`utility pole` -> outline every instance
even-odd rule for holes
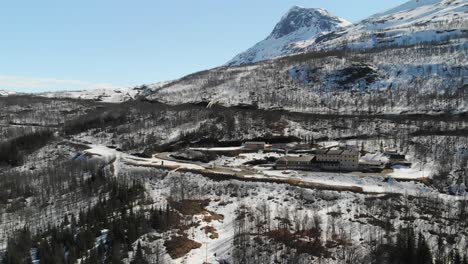
[[[208,263],[208,234],[205,233],[205,239],[206,237],[205,244],[205,263]]]

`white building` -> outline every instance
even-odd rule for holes
[[[323,163],[322,167],[327,169],[338,170],[349,170],[347,171],[357,170],[359,167],[359,152],[355,149],[323,149],[315,151],[316,159],[316,163]]]

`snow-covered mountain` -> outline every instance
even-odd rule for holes
[[[71,98],[78,99],[99,101],[113,103],[123,102],[134,98],[139,92],[139,90],[132,88],[121,88],[117,89],[96,89],[77,91],[68,91],[52,92],[48,92],[37,94],[40,96],[51,98]]]
[[[233,58],[227,65],[238,65],[256,62],[290,54],[295,52],[301,46],[301,42],[312,39],[322,34],[340,29],[350,25],[351,23],[343,19],[331,14],[324,9],[306,8],[294,6],[284,15],[268,37],[251,48]]]
[[[144,96],[151,93],[155,90],[160,88],[165,85],[171,82],[169,81],[167,82],[163,82],[145,85],[134,87],[120,88],[114,89],[95,89],[76,91],[69,91],[47,92],[36,94],[40,96],[51,98],[68,98],[88,100],[98,101],[102,102],[111,103],[119,103],[135,99],[140,96]]]
[[[40,96],[50,98],[65,98],[78,99],[98,101],[112,103],[118,103],[130,100],[135,98],[141,93],[143,89],[137,87],[135,88],[129,88],[107,89],[95,89],[75,91],[68,91],[46,92],[38,93],[33,95]],[[0,97],[4,97],[14,95],[25,95],[28,93],[19,93],[11,91],[0,90]]]
[[[4,90],[0,90],[0,96],[7,96],[16,94],[16,92]]]
[[[377,47],[402,45],[407,46],[416,44],[436,42],[445,42],[451,39],[468,36],[468,21],[467,17],[468,9],[468,0],[412,0],[399,6],[384,12],[376,14],[345,29],[332,32],[315,39],[311,39],[304,42],[302,51],[309,50],[327,50],[341,48],[373,48]]]
[[[292,8],[266,40],[258,44],[248,52],[241,54],[227,66],[192,74],[155,90],[146,98],[171,104],[192,103],[220,104],[227,106],[241,106],[250,105],[264,109],[282,109],[300,112],[327,113],[419,113],[438,113],[442,112],[463,113],[468,111],[467,104],[461,99],[466,88],[468,36],[468,0],[411,0],[405,4],[341,29],[326,33],[321,33],[307,40],[290,42],[283,51],[277,46],[280,40],[291,39],[311,28],[291,21],[304,9]],[[266,61],[260,61],[277,55],[282,57]],[[247,64],[259,60],[256,64]]]
[[[77,98],[109,102],[122,102],[142,96],[148,99],[172,104],[187,103],[197,103],[222,104],[226,106],[252,104],[264,109],[281,108],[289,110],[321,113],[329,111],[354,112],[363,110],[362,106],[352,104],[359,97],[367,111],[394,112],[441,111],[466,112],[466,104],[457,99],[463,88],[467,62],[466,56],[468,33],[468,0],[412,0],[404,4],[372,16],[355,24],[351,24],[321,9],[291,8],[276,26],[268,38],[231,60],[227,66],[192,74],[175,81],[145,85],[139,87],[114,90],[92,90],[75,92],[45,93],[41,96],[67,98]],[[381,104],[376,109],[370,110],[376,99],[369,100],[369,92],[381,93],[374,98],[391,96],[392,100]],[[430,99],[436,94],[447,96],[450,104]],[[405,100],[410,93],[421,101],[419,105],[411,104]],[[231,65],[244,65],[241,67],[228,67]],[[326,97],[333,92],[333,97]],[[260,61],[271,59],[266,63]],[[298,56],[283,56],[299,54]]]
[[[412,45],[420,43],[441,42],[468,35],[468,23],[466,17],[468,10],[468,0],[411,0],[406,3],[353,24],[335,16],[322,9],[311,9],[296,7],[291,8],[276,26],[271,35],[248,50],[238,55],[226,64],[229,65],[238,65],[252,63],[277,57],[311,51],[318,51],[351,48],[357,49],[401,45]]]

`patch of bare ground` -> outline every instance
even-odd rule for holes
[[[176,259],[184,256],[189,253],[192,249],[196,249],[201,247],[201,243],[199,243],[190,239],[185,235],[181,236],[172,236],[171,239],[164,242],[164,246],[166,247],[167,252],[171,257],[172,259]]]
[[[320,257],[329,257],[330,253],[323,245],[319,237],[318,232],[311,230],[307,230],[295,233],[293,233],[287,229],[277,229],[266,233],[267,236],[275,241],[286,245],[287,247],[296,249],[299,254],[305,253],[313,256]]]
[[[202,220],[205,222],[209,223],[213,221],[222,221],[224,218],[224,216],[211,211],[208,211],[208,214],[204,216]]]
[[[192,215],[190,216],[197,215],[207,213],[206,206],[208,206],[210,202],[210,200],[209,199],[201,200],[185,200],[175,201],[169,198],[169,202],[172,208],[173,208],[183,215]]]
[[[216,231],[218,230],[212,226],[205,226],[200,229],[205,231],[205,234],[209,236],[209,238],[213,239],[217,239],[219,236],[219,235]]]
[[[379,219],[378,217],[366,214],[355,214],[354,216],[355,220],[351,220],[349,221],[359,223],[364,225],[367,224],[374,226],[376,226],[386,230],[395,231],[394,227],[388,221],[384,221],[384,219]]]

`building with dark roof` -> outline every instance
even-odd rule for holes
[[[357,170],[359,165],[359,152],[355,149],[322,149],[315,152],[317,162],[321,162],[324,164],[323,167],[329,170],[339,170],[350,171]]]
[[[265,142],[249,141],[244,143],[244,147],[245,149],[253,151],[264,150],[266,146],[266,144]]]
[[[287,156],[280,158],[276,161],[275,168],[276,169],[285,169],[304,170],[310,170],[314,168],[315,168],[315,161],[316,157],[313,155],[309,155],[305,156]]]

